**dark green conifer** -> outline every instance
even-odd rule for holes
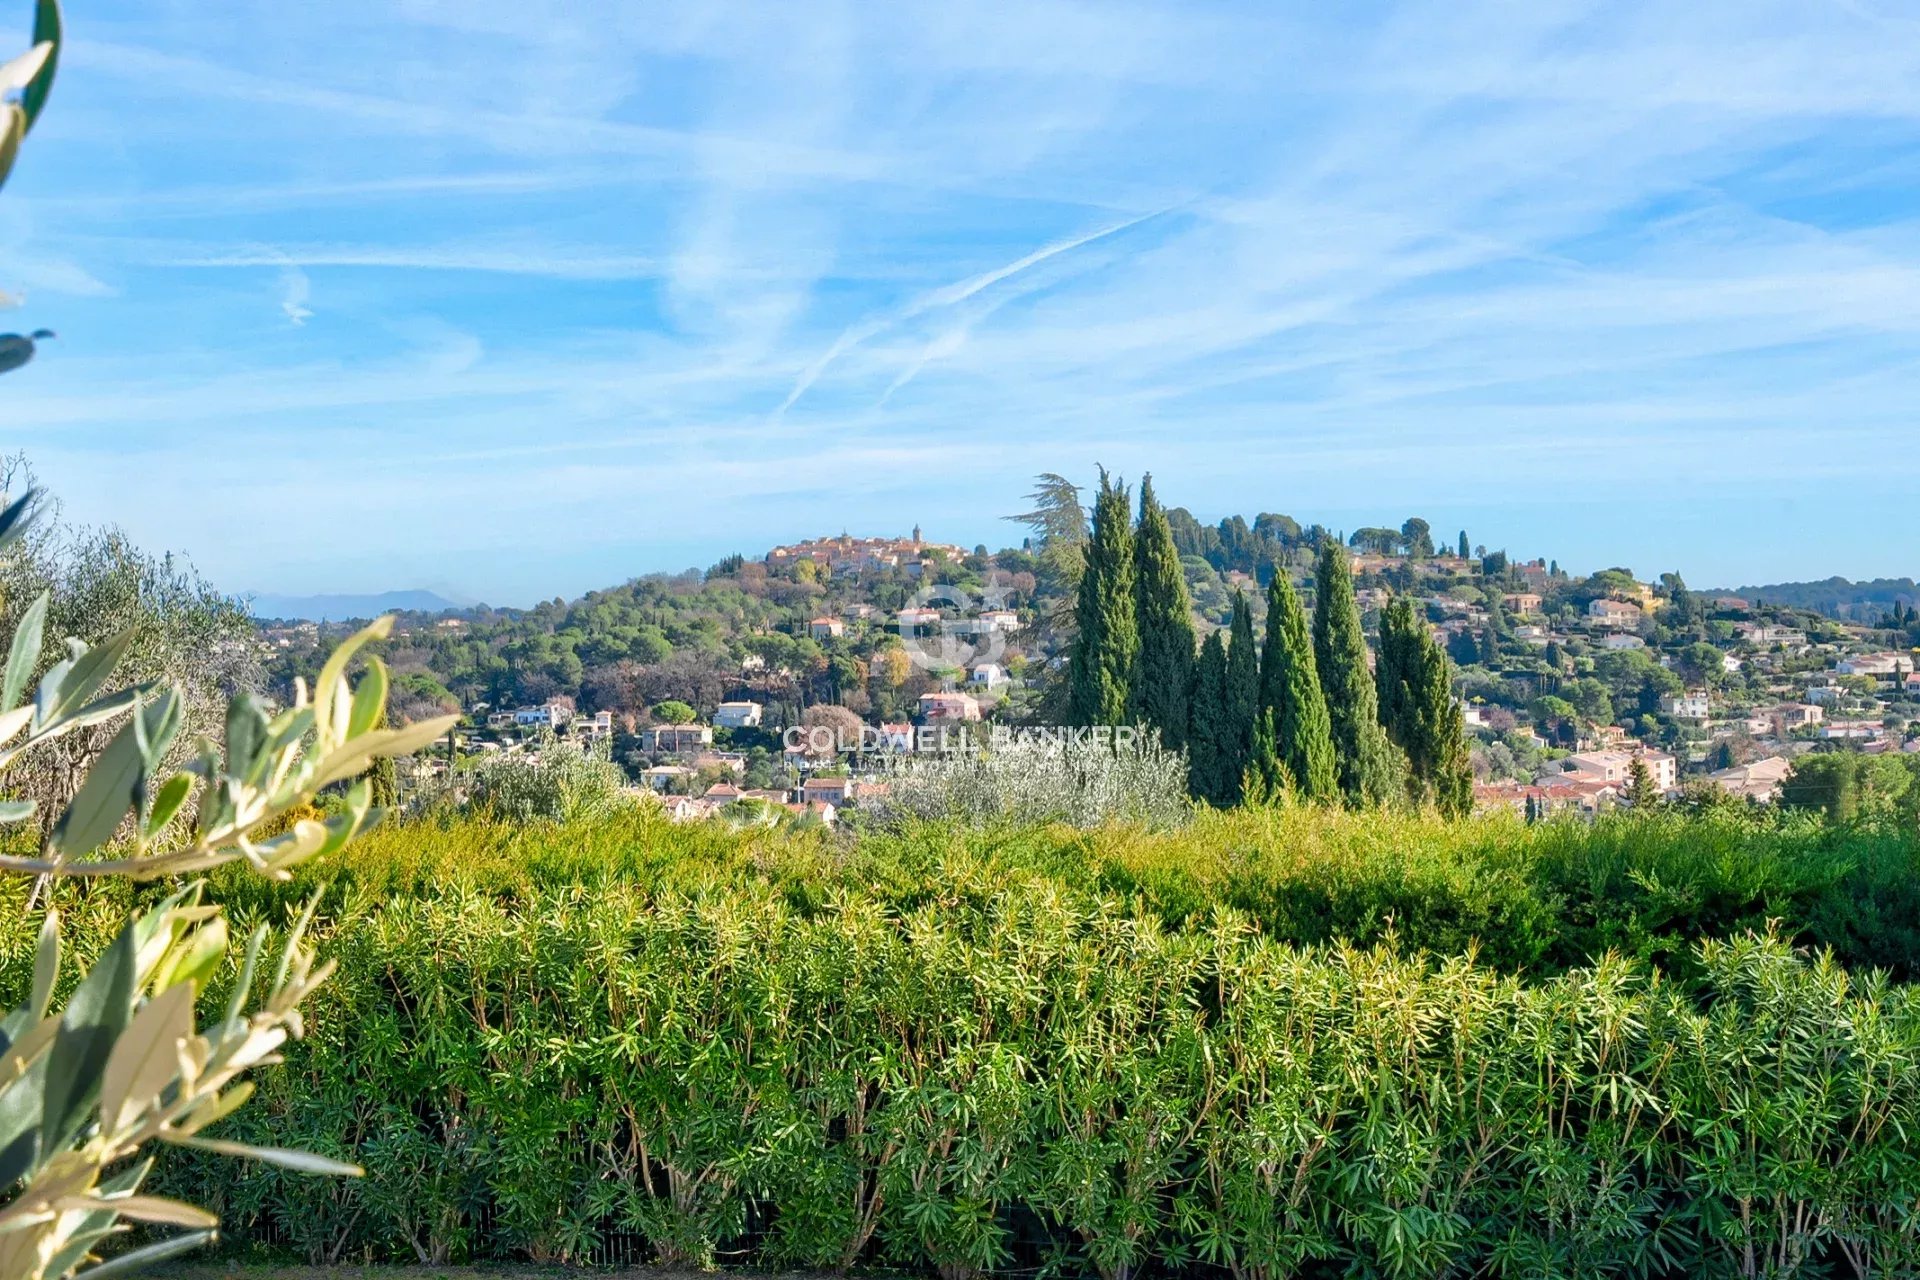
[[[1227,651],[1221,779],[1229,805],[1239,801],[1246,769],[1252,755],[1259,696],[1259,668],[1250,607],[1243,593],[1236,591],[1230,625],[1230,640]]]
[[[1383,618],[1376,668],[1380,720],[1391,740],[1404,753],[1407,763],[1406,790],[1413,803],[1434,806],[1448,816],[1462,816],[1471,809],[1471,767],[1462,711],[1453,696],[1451,664],[1427,625],[1404,596],[1391,601]]]
[[[1650,770],[1641,756],[1636,753],[1629,766],[1628,784],[1623,799],[1635,812],[1650,813],[1659,806],[1663,798]]]
[[[1241,786],[1241,803],[1248,805],[1272,804],[1293,793],[1294,789],[1289,773],[1281,759],[1275,712],[1271,708],[1260,710],[1257,714],[1248,763],[1243,771]]]
[[[391,756],[376,757],[368,771],[371,805],[390,812],[398,807],[399,801],[396,766]]]
[[[1133,677],[1137,643],[1133,579],[1134,569],[1129,505],[1126,489],[1103,469],[1076,600],[1075,617],[1077,632],[1070,655],[1068,721],[1077,726],[1128,724],[1128,689]]]
[[[1385,803],[1401,793],[1405,766],[1379,722],[1378,702],[1350,569],[1344,549],[1330,541],[1322,544],[1315,575],[1316,603],[1313,622],[1314,650],[1321,686],[1325,696],[1342,791],[1350,805],[1363,806]]]
[[[1129,716],[1133,723],[1158,730],[1162,744],[1173,751],[1185,747],[1195,655],[1195,635],[1185,578],[1166,513],[1154,497],[1150,476],[1143,477],[1139,502],[1139,519],[1133,539],[1135,608],[1138,642],[1130,688]]]
[[[1195,669],[1188,736],[1189,768],[1189,787],[1193,797],[1219,806],[1228,802],[1223,798],[1222,773],[1223,758],[1222,735],[1225,719],[1227,657],[1221,631],[1210,632],[1201,648]]]
[[[1268,588],[1266,624],[1261,664],[1259,705],[1262,718],[1270,721],[1276,758],[1270,765],[1260,758],[1261,744],[1255,745],[1255,770],[1268,781],[1282,777],[1303,799],[1330,800],[1339,796],[1339,779],[1325,698],[1321,688],[1309,625],[1296,592],[1284,569],[1277,568]]]

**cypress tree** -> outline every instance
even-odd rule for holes
[[[1473,767],[1462,705],[1453,696],[1451,669],[1443,651],[1429,637],[1427,650],[1429,670],[1438,672],[1436,691],[1431,684],[1427,702],[1435,708],[1430,721],[1434,751],[1431,784],[1432,800],[1443,815],[1454,818],[1466,817],[1473,809]]]
[[[1633,810],[1640,813],[1650,813],[1660,804],[1662,797],[1649,769],[1640,755],[1636,754],[1630,763],[1628,781],[1624,799]]]
[[[1471,808],[1471,765],[1461,709],[1453,697],[1451,668],[1446,656],[1408,599],[1392,600],[1383,619],[1376,672],[1380,719],[1389,737],[1407,758],[1407,794],[1418,805],[1432,804],[1449,817],[1463,816]]]
[[[1220,780],[1226,804],[1237,803],[1241,796],[1241,787],[1252,753],[1259,698],[1259,671],[1250,608],[1243,593],[1236,591],[1230,626],[1230,643],[1228,647],[1221,739],[1222,749]]]
[[[1269,783],[1281,777],[1304,799],[1329,800],[1339,795],[1339,779],[1325,698],[1320,684],[1309,624],[1286,571],[1277,567],[1268,589],[1266,628],[1261,662],[1259,703],[1262,720],[1270,720],[1277,760],[1269,767],[1260,760],[1260,747],[1256,747],[1256,765]]]
[[[1411,764],[1412,749],[1407,745],[1416,732],[1416,717],[1411,708],[1412,694],[1410,685],[1413,675],[1409,669],[1415,660],[1411,653],[1417,621],[1414,617],[1410,600],[1403,596],[1394,596],[1382,614],[1374,672],[1379,720],[1391,740],[1409,754]],[[1418,765],[1413,764],[1409,779],[1418,772]]]
[[[1465,560],[1470,559],[1470,546],[1467,532],[1463,529],[1459,532],[1458,543],[1458,554],[1460,559]]]
[[[399,805],[396,767],[392,757],[382,756],[374,760],[367,774],[370,785],[370,804],[390,813]],[[385,727],[383,715],[381,727]]]
[[[1135,723],[1158,730],[1162,744],[1172,751],[1185,747],[1194,664],[1195,638],[1187,586],[1166,513],[1156,500],[1149,476],[1143,477],[1139,501],[1139,519],[1133,540],[1135,609],[1138,644],[1130,686],[1129,718]]]
[[[1221,773],[1223,756],[1221,736],[1225,715],[1227,657],[1220,630],[1208,634],[1196,662],[1187,739],[1189,756],[1189,786],[1194,798],[1218,805],[1227,802],[1222,798]]]
[[[1379,722],[1378,701],[1350,570],[1343,547],[1330,541],[1322,545],[1315,574],[1316,602],[1313,624],[1315,658],[1328,709],[1332,740],[1338,764],[1341,789],[1351,806],[1382,804],[1401,792],[1405,766]]]
[[[1078,631],[1070,655],[1068,723],[1078,726],[1127,724],[1129,685],[1133,675],[1137,642],[1133,580],[1134,565],[1127,493],[1103,468],[1074,609]]]
[[[1257,714],[1248,763],[1243,771],[1241,786],[1242,803],[1251,805],[1268,804],[1280,800],[1294,790],[1290,775],[1281,759],[1275,712],[1271,708],[1260,710]]]

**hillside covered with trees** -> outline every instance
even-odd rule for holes
[[[1286,788],[1319,795],[1329,759],[1342,797],[1407,795],[1457,808],[1473,783],[1531,787],[1571,752],[1626,748],[1671,754],[1680,774],[1703,777],[1808,752],[1903,745],[1920,713],[1920,687],[1838,670],[1858,655],[1904,651],[1920,643],[1920,614],[1897,600],[1867,620],[1841,620],[1780,601],[1694,592],[1672,572],[1645,581],[1621,566],[1583,575],[1435,531],[1421,518],[1341,532],[1272,512],[1205,523],[1140,483],[1137,503],[1118,479],[1099,478],[1089,495],[1066,476],[1041,475],[1000,550],[922,545],[902,559],[845,550],[862,540],[822,539],[754,557],[730,555],[703,572],[646,575],[614,587],[525,609],[402,614],[392,646],[395,713],[402,721],[453,709],[474,716],[551,702],[613,717],[615,758],[634,771],[660,761],[638,742],[665,704],[705,722],[723,701],[760,703],[767,729],[798,724],[816,708],[837,708],[871,726],[917,722],[931,694],[962,689],[993,724],[1146,724],[1188,757],[1193,794],[1224,804]],[[928,660],[924,640],[992,606],[1009,619],[991,671]],[[271,685],[284,693],[295,675],[310,675],[342,627],[272,624],[263,628]],[[1849,737],[1778,709],[1818,701]],[[925,616],[901,622],[938,584],[944,591]],[[1324,750],[1312,686],[1327,704]]]

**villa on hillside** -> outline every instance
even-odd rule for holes
[[[489,713],[486,719],[486,727],[495,731],[512,728],[558,728],[567,724],[573,717],[573,708],[564,702],[551,702],[545,704],[526,706],[511,710],[500,710]]]
[[[980,703],[977,699],[967,694],[955,692],[929,692],[918,699],[919,714],[924,724],[972,722],[982,719]]]
[[[1711,718],[1711,704],[1707,690],[1690,690],[1680,694],[1662,696],[1660,703],[1662,713],[1677,719],[1703,721]]]
[[[691,779],[696,771],[686,765],[658,765],[644,770],[641,775],[643,783],[647,788],[655,792],[665,792],[682,779]]]
[[[1717,771],[1707,775],[1713,783],[1728,794],[1760,803],[1770,803],[1778,788],[1792,771],[1791,761],[1778,755]]]
[[[653,726],[640,731],[640,750],[654,754],[678,754],[696,751],[712,744],[712,729],[708,726],[688,724]]]
[[[800,789],[800,803],[826,803],[839,808],[858,795],[859,780],[847,775],[815,775],[802,782]]]
[[[1480,784],[1473,786],[1474,808],[1480,811],[1510,810],[1531,819],[1547,817],[1559,813],[1570,813],[1589,818],[1617,804],[1621,796],[1622,784],[1601,782],[1575,775],[1547,773],[1532,785],[1509,780]]]
[[[996,689],[1008,682],[1008,676],[1005,668],[996,663],[980,663],[969,669],[969,683],[989,690]]]
[[[1677,763],[1673,755],[1657,751],[1619,749],[1577,753],[1566,757],[1559,762],[1565,771],[1581,778],[1604,783],[1624,785],[1629,781],[1633,763],[1636,759],[1643,763],[1656,786],[1663,792],[1674,789],[1677,782]]]
[[[1806,633],[1795,628],[1751,622],[1734,623],[1735,633],[1743,640],[1758,647],[1769,647],[1775,645],[1797,646],[1806,643]]]
[[[1825,718],[1824,708],[1810,703],[1786,703],[1775,708],[1770,716],[1772,731],[1783,737],[1797,729],[1819,725]]]
[[[1602,598],[1591,601],[1586,612],[1591,624],[1621,627],[1636,627],[1644,620],[1644,612],[1639,606],[1613,598]]]
[[[1889,677],[1915,671],[1915,661],[1912,655],[1888,652],[1861,655],[1853,655],[1839,659],[1834,668],[1837,673],[1845,675],[1863,675],[1879,677]]]

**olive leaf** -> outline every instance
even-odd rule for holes
[[[151,1105],[180,1071],[180,1046],[192,1033],[194,985],[182,982],[159,993],[141,1007],[115,1045],[102,1073],[100,1102],[102,1122],[111,1132]]]

